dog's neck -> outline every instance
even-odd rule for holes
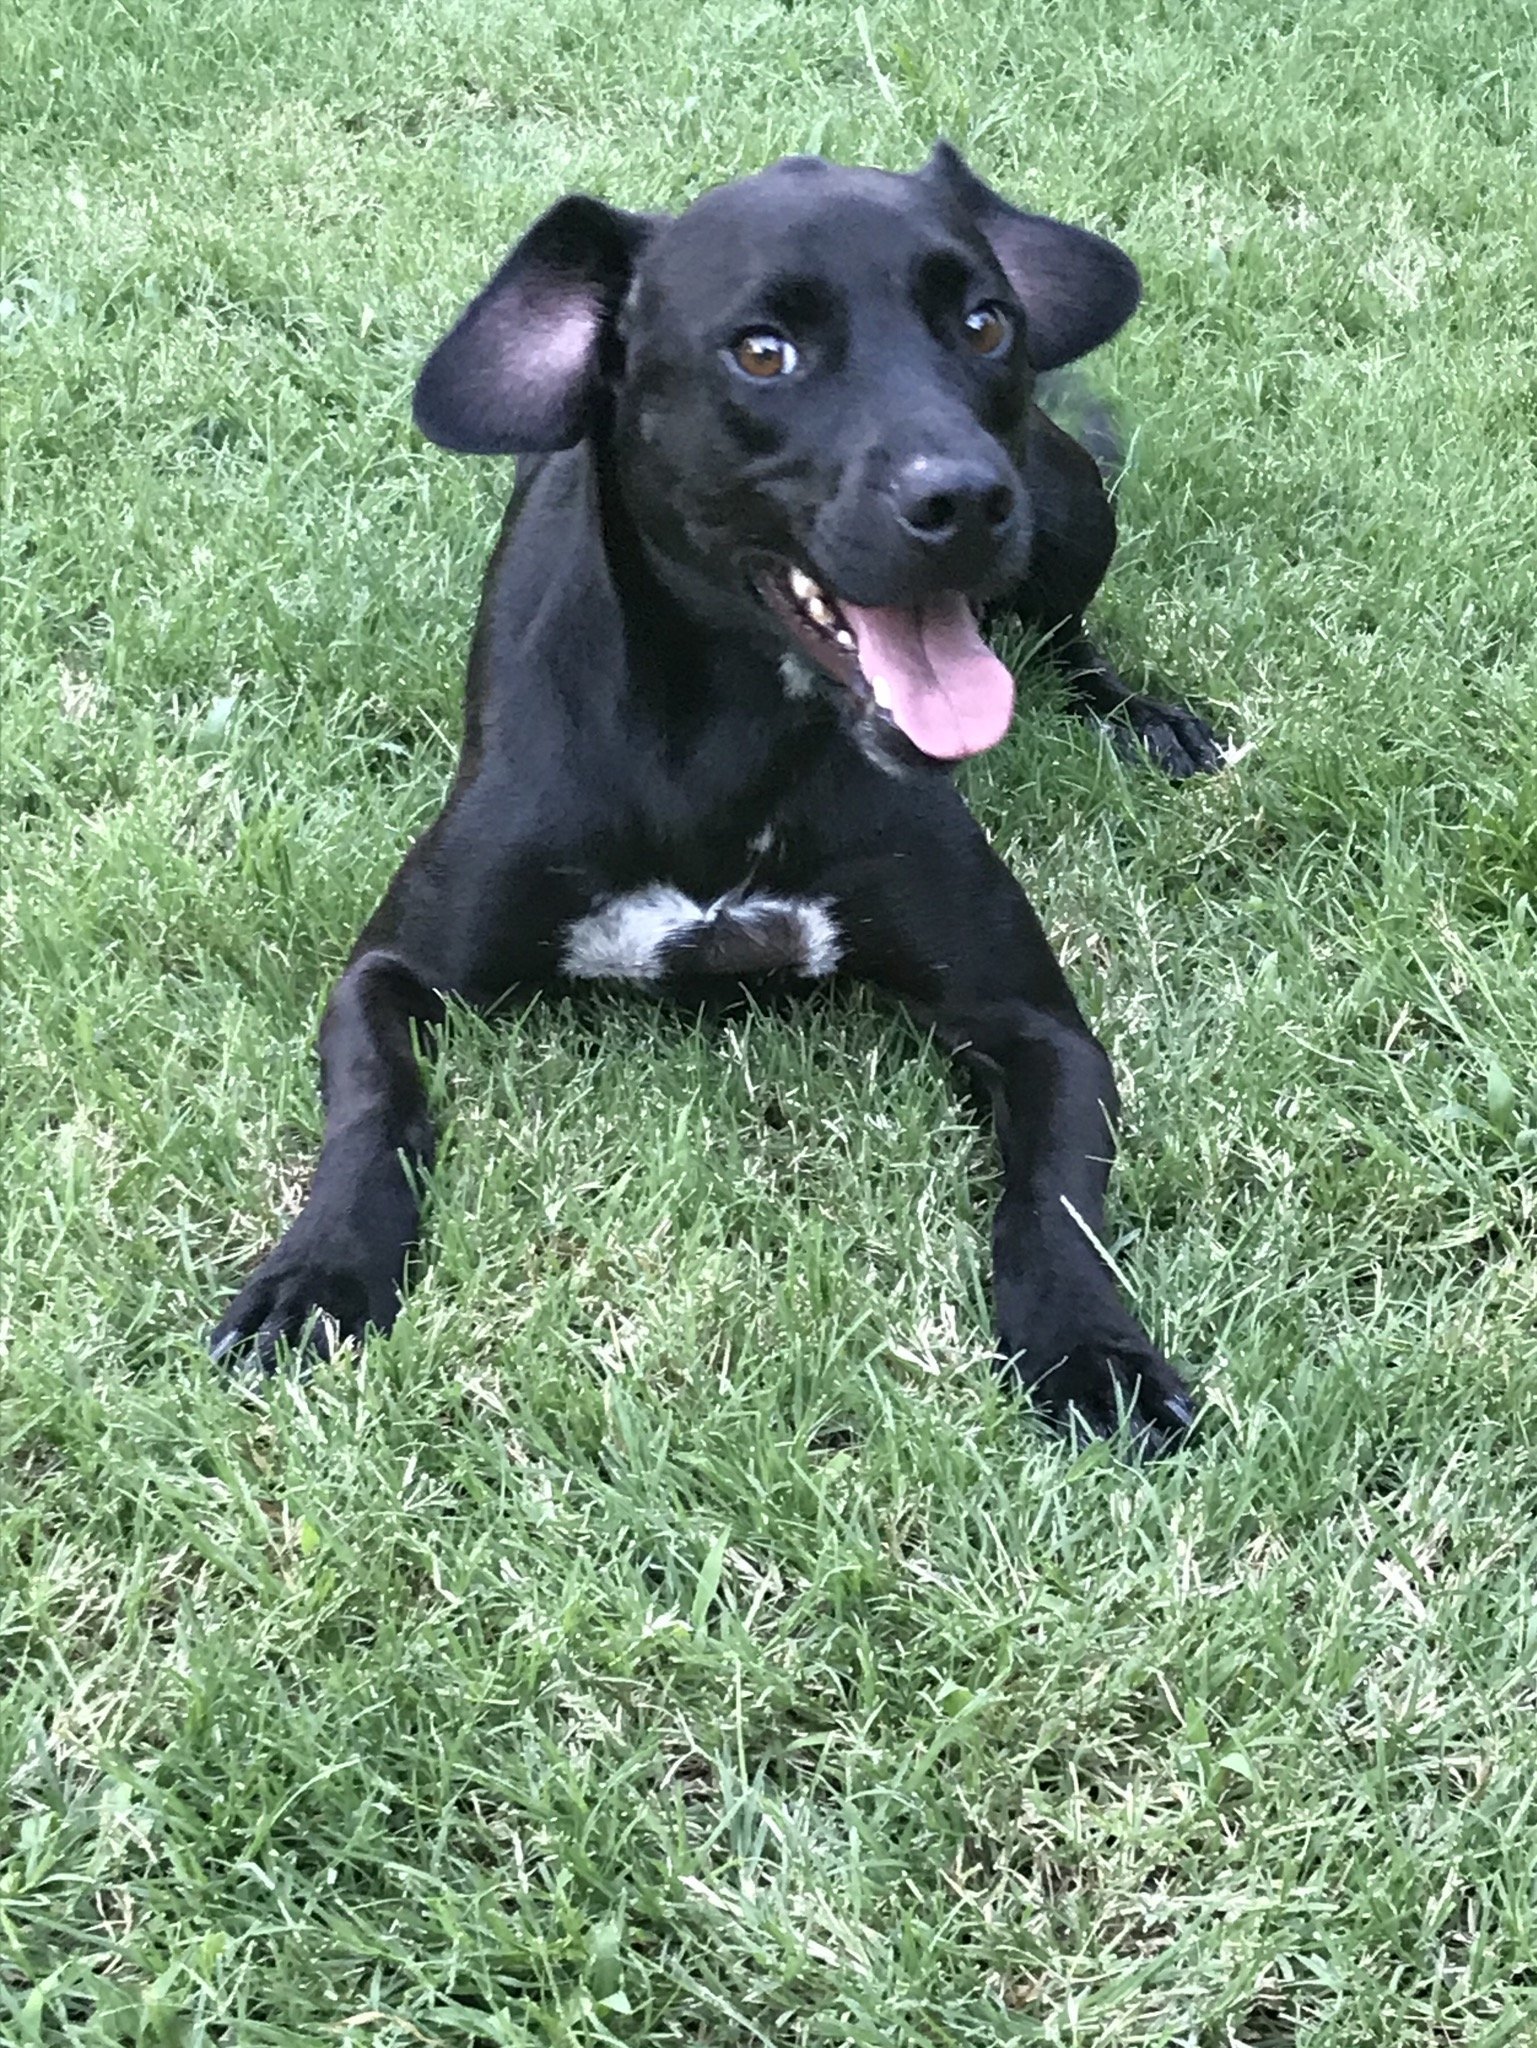
[[[739,882],[742,847],[776,815],[789,789],[829,750],[848,744],[823,700],[787,688],[773,635],[742,631],[741,613],[717,610],[700,617],[687,565],[642,538],[603,447],[585,443],[525,466],[486,590],[471,677],[466,738],[519,764],[520,774],[574,771],[645,873],[707,892]],[[544,545],[526,550],[514,537],[525,518],[537,519]],[[537,680],[537,702],[523,694],[523,677]],[[502,676],[494,696],[486,685],[494,670]]]

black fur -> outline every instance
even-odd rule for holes
[[[1083,709],[1117,713],[1176,777],[1219,765],[1217,744],[1197,717],[1131,694],[1085,636],[1082,617],[1114,549],[1113,518],[1094,459],[1032,403],[1036,375],[1106,341],[1133,311],[1140,285],[1128,257],[1098,236],[1009,207],[944,145],[911,177],[795,159],[704,196],[675,220],[623,213],[584,196],[565,199],[532,227],[425,365],[415,401],[422,430],[449,448],[526,457],[488,572],[470,659],[462,759],[444,810],[411,850],[333,992],[321,1033],[326,1138],[306,1206],[213,1333],[216,1354],[250,1348],[259,1360],[394,1322],[434,1145],[411,1030],[438,1022],[446,993],[487,1008],[619,960],[661,991],[755,972],[860,975],[895,993],[949,1046],[992,1105],[1005,1174],[992,1232],[999,1360],[1052,1415],[1107,1434],[1124,1414],[1152,1449],[1176,1441],[1191,1420],[1182,1384],[1120,1298],[1098,1250],[1117,1096],[1107,1059],[1082,1018],[1028,901],[970,816],[948,773],[879,711],[854,664],[785,612],[785,576],[793,566],[847,607],[1008,607],[1044,639]],[[796,351],[783,376],[749,375],[737,344],[758,334]]]

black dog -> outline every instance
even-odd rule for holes
[[[528,455],[488,571],[470,660],[462,757],[445,809],[408,855],[331,997],[321,1034],[326,1136],[307,1205],[217,1326],[215,1354],[249,1343],[259,1358],[394,1323],[434,1142],[411,1038],[450,994],[482,1007],[561,981],[619,977],[667,992],[766,974],[799,983],[852,974],[894,991],[959,1058],[991,1100],[1006,1173],[992,1243],[1000,1360],[1054,1415],[1109,1434],[1125,1416],[1150,1448],[1173,1442],[1191,1421],[1182,1384],[1123,1304],[1098,1249],[1117,1095],[1106,1056],[1085,1026],[1031,907],[954,790],[948,763],[996,743],[1010,722],[1014,684],[978,633],[983,606],[1011,607],[1044,637],[1081,707],[1119,716],[1175,776],[1219,765],[1213,735],[1190,713],[1133,696],[1084,637],[1083,614],[1111,559],[1114,522],[1093,460],[1031,402],[1037,376],[1104,343],[1134,310],[1140,281],[1128,257],[1098,236],[1009,207],[943,143],[915,176],[792,160],[704,196],[677,218],[628,215],[586,196],[569,196],[536,222],[429,359],[416,390],[416,419],[428,437],[456,451]]]

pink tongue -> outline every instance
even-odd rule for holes
[[[1014,678],[982,640],[969,605],[962,596],[950,592],[915,607],[860,608],[841,600],[839,605],[856,637],[860,670],[903,733],[924,752],[936,758],[955,759],[990,748],[1004,735],[1013,714]]]

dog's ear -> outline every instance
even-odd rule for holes
[[[417,426],[429,439],[456,452],[490,454],[543,452],[572,446],[586,434],[602,382],[604,337],[613,314],[629,285],[636,258],[657,222],[579,194],[563,199],[536,221],[428,358],[415,387],[413,410]]]
[[[1114,336],[1135,309],[1141,292],[1139,272],[1124,251],[1100,236],[1046,216],[1027,214],[1013,207],[974,174],[954,147],[941,139],[918,176],[940,187],[964,208],[988,242],[1026,313],[1026,345],[1036,369],[1047,370],[1084,355]]]

